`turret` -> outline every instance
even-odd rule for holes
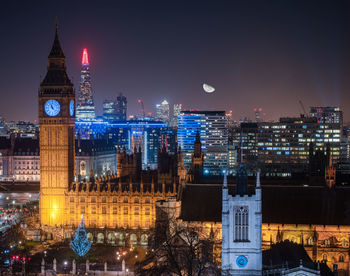
[[[244,164],[241,163],[239,167],[239,169],[237,175],[236,194],[242,196],[248,194],[248,175],[245,167]]]

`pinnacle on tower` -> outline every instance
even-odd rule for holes
[[[201,148],[201,144],[199,132],[197,129],[195,140],[194,147],[194,157],[201,157],[202,153]]]
[[[50,52],[48,56],[48,69],[46,75],[41,84],[42,87],[44,87],[42,93],[52,93],[51,86],[66,86],[70,90],[69,93],[72,93],[73,89],[73,85],[66,72],[65,60],[65,56],[62,49],[58,36],[58,25],[56,20],[56,25],[55,36],[53,44]],[[58,90],[55,91],[58,92]]]
[[[56,19],[56,26],[54,42],[49,55],[48,57],[51,58],[65,58],[64,54],[59,41],[58,34],[58,26],[57,17]]]
[[[82,63],[82,65],[89,65],[88,54],[87,50],[85,47],[83,50]]]

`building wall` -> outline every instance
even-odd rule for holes
[[[40,181],[40,156],[38,155],[27,156],[25,155],[21,155],[19,156],[10,156],[11,162],[10,161],[11,165],[10,175],[12,175],[14,180],[23,181]]]
[[[106,154],[97,155],[93,156],[88,156],[80,155],[75,157],[75,175],[77,180],[80,174],[81,180],[85,179],[89,180],[90,170],[94,171],[93,172],[95,177],[115,173],[117,169],[116,160],[116,154],[112,153],[110,154],[106,153]]]
[[[332,270],[334,265],[338,265],[338,276],[350,276],[350,258],[349,254],[350,246],[350,226],[318,225],[311,225],[299,224],[299,225],[263,223],[262,226],[262,250],[266,250],[270,248],[273,243],[288,240],[299,244],[303,244],[306,251],[310,258],[314,261],[322,261],[327,260],[327,264]],[[176,223],[186,224],[197,229],[209,237],[209,231],[220,234],[215,235],[215,237],[219,243],[221,243],[222,235],[221,236],[222,226],[220,222],[215,223],[211,222],[185,222],[178,219]],[[221,252],[221,248],[217,247],[217,251]],[[278,237],[278,232],[280,232],[280,240]]]
[[[228,159],[228,134],[226,117],[224,112],[220,111],[201,111],[194,112],[187,111],[189,112],[183,112],[178,118],[178,127],[177,132],[178,144],[181,148],[184,156],[185,165],[187,169],[190,167],[192,160],[192,155],[194,147],[195,137],[198,130],[202,146],[202,151],[204,154],[204,162],[203,169],[208,174],[222,174],[222,170],[227,169]]]
[[[83,215],[87,228],[129,229],[139,229],[148,230],[155,227],[155,211],[156,201],[161,200],[165,201],[176,197],[176,188],[177,186],[175,182],[171,185],[156,185],[152,182],[147,184],[130,182],[122,184],[120,178],[114,175],[97,179],[96,183],[92,182],[78,182],[72,183],[71,187],[66,191],[64,217],[65,217],[64,226],[77,226],[81,221]]]

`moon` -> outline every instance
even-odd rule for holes
[[[209,85],[204,83],[203,86],[203,90],[207,93],[213,93],[215,90],[215,88]]]

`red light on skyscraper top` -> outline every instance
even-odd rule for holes
[[[83,50],[82,64],[85,65],[89,65],[88,56],[87,50],[85,47]]]

